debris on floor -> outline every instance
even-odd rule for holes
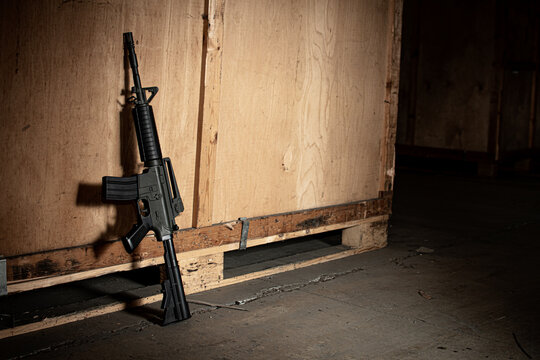
[[[427,254],[434,253],[435,250],[427,247],[422,246],[416,249],[417,254],[418,253],[423,254]]]
[[[422,290],[418,290],[418,294],[424,298],[428,300],[431,300],[432,298],[433,297]]]

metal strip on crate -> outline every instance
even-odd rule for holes
[[[239,247],[240,250],[245,250],[247,247],[247,240],[249,228],[249,221],[250,220],[245,217],[241,217],[243,218],[239,218],[239,219],[242,223],[241,237]]]
[[[6,260],[4,257],[0,256],[0,296],[6,295],[8,294],[7,285],[7,273]]]

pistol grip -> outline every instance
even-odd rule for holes
[[[149,232],[150,228],[147,224],[143,222],[144,223],[135,224],[128,234],[123,238],[122,237],[122,242],[127,252],[131,254],[134,250],[144,238],[148,232]]]

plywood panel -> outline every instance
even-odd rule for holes
[[[540,79],[538,79],[538,75],[537,73],[536,86],[536,92],[535,90],[536,99],[534,113],[535,116],[533,126],[533,130],[532,149],[540,149]]]
[[[403,9],[403,24],[402,39],[401,64],[400,69],[401,71],[399,93],[400,97],[399,106],[399,112],[397,122],[397,138],[396,142],[399,144],[413,145],[414,140],[416,108],[416,100],[418,73],[418,63],[420,43],[419,31],[421,22],[419,17],[420,11],[421,0],[408,0],[406,5]]]
[[[540,5],[537,1],[520,0],[515,2],[503,3],[501,7],[505,13],[504,24],[504,85],[501,96],[500,143],[500,156],[502,160],[516,155],[515,151],[522,152],[534,145],[535,110],[536,106],[535,101],[537,89],[538,53],[538,46],[540,26]]]
[[[519,71],[506,71],[504,75],[504,88],[502,94],[501,104],[500,143],[501,159],[512,152],[527,149],[529,144],[529,124],[531,108],[531,94],[533,75],[533,71]]]
[[[221,93],[218,131],[216,135],[217,148],[212,219],[214,223],[246,216],[254,216],[315,207],[377,197],[379,188],[380,151],[384,128],[384,108],[387,62],[387,37],[391,20],[388,1],[248,1],[232,0],[226,2],[224,13],[224,31],[221,76]]]
[[[113,1],[29,1],[1,2],[0,64],[3,110],[0,116],[0,158],[5,174],[1,182],[5,195],[0,213],[1,220],[0,253],[7,256],[94,243],[118,236],[129,230],[134,219],[134,211],[130,206],[120,207],[100,204],[100,178],[105,175],[129,175],[140,168],[131,119],[122,106],[126,97],[122,90],[130,88],[130,74],[124,70],[122,35],[123,31],[132,31],[138,42],[136,46],[143,86],[160,86],[160,91],[153,103],[164,155],[172,157],[180,188],[186,204],[192,203],[196,121],[198,110],[202,37],[203,1]],[[187,211],[179,219],[180,227],[191,226],[191,208],[187,205]]]
[[[495,43],[495,1],[422,1],[420,5],[420,40],[415,118],[414,145],[470,151],[487,151],[490,103]]]
[[[506,68],[512,67],[512,65],[521,65],[533,63],[536,61],[538,45],[538,24],[540,12],[540,5],[537,1],[531,0],[515,0],[511,2],[501,2],[500,6],[504,12],[504,40],[505,44],[504,59],[506,64]]]

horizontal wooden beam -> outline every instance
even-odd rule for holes
[[[138,262],[122,264],[64,275],[40,278],[23,281],[14,282],[8,285],[8,293],[12,294],[82,280],[122,271],[126,271],[163,264],[164,260],[163,255],[155,258],[146,259]],[[246,247],[251,247],[273,243],[304,236],[311,235],[354,227],[367,223],[381,222],[388,221],[389,215],[382,215],[360,220],[355,220],[343,223],[327,225],[315,228],[258,238],[250,239],[247,242]],[[238,243],[230,243],[224,245],[179,253],[177,257],[179,262],[182,264],[183,260],[190,260],[195,258],[224,253],[230,251],[237,250],[239,247]]]
[[[90,245],[56,250],[13,257],[7,257],[7,278],[9,286],[25,281],[34,280],[42,278],[72,274],[85,271],[116,266],[123,264],[130,264],[131,268],[152,265],[155,261],[151,259],[163,256],[162,246],[152,236],[142,242],[133,254],[126,253],[120,241],[100,242]],[[256,239],[303,231],[307,234],[310,230],[326,226],[351,222],[389,214],[391,207],[391,193],[385,196],[375,199],[340,205],[253,218],[250,219],[248,239]],[[181,230],[175,234],[174,240],[177,251],[181,253],[190,251],[210,248],[240,242],[242,223],[237,221],[198,228]]]

